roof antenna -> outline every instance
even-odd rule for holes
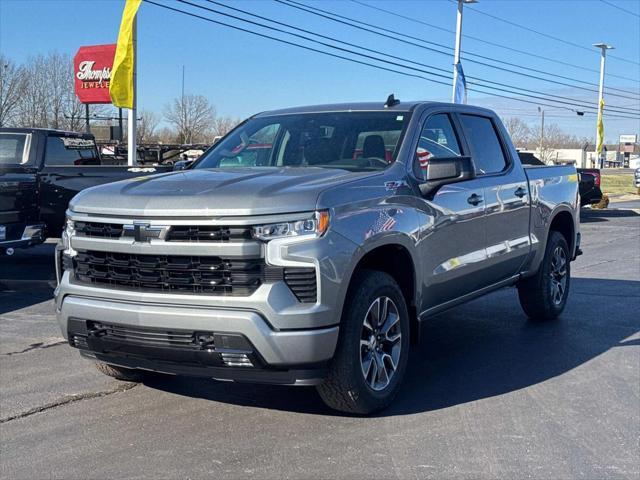
[[[399,104],[400,102],[400,100],[396,99],[395,98],[393,93],[389,95],[384,105],[386,107],[384,108],[389,108]]]

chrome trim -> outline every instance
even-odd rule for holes
[[[121,237],[117,239],[111,239],[95,237],[83,237],[75,235],[70,238],[73,250],[93,250],[120,253],[160,255],[171,255],[182,256],[187,255],[232,257],[261,258],[263,254],[263,245],[259,242],[230,242],[226,243],[206,242],[167,242],[163,240],[152,239],[148,242],[137,242],[131,237]]]

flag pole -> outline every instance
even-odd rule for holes
[[[604,105],[604,101],[603,94],[604,90],[605,68],[606,50],[615,48],[602,42],[598,44],[594,44],[593,46],[601,50],[600,67],[599,91],[598,94],[598,108],[596,132],[596,154],[597,168],[603,168],[604,164],[602,160],[602,151],[604,143],[603,109]]]
[[[132,30],[133,60],[133,71],[132,76],[133,80],[132,97],[132,108],[128,110],[128,144],[127,148],[128,154],[128,165],[131,166],[136,165],[137,161],[137,128],[136,121],[137,113],[137,12],[133,19]]]
[[[458,76],[459,76],[458,69],[458,65],[460,60],[462,33],[463,5],[468,4],[477,3],[478,0],[457,0],[456,34],[454,52],[452,95],[452,102],[456,103],[456,95]]]

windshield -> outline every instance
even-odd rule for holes
[[[29,147],[31,136],[30,134],[22,133],[0,133],[0,165],[19,165],[28,163]]]
[[[260,117],[245,122],[209,151],[195,164],[194,168],[279,167],[310,167],[338,168],[353,171],[382,170],[395,161],[401,138],[410,116],[410,112],[362,112],[310,113]]]

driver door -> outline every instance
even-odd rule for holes
[[[432,197],[421,197],[419,203],[421,207],[421,227],[419,247],[423,277],[422,294],[423,301],[422,312],[447,303],[482,287],[482,271],[486,256],[485,211],[482,180],[472,179],[467,181],[441,186]],[[430,115],[423,124],[414,159],[414,172],[419,180],[423,180],[431,158],[460,156],[468,154],[466,147],[457,131],[455,121],[445,112]]]

